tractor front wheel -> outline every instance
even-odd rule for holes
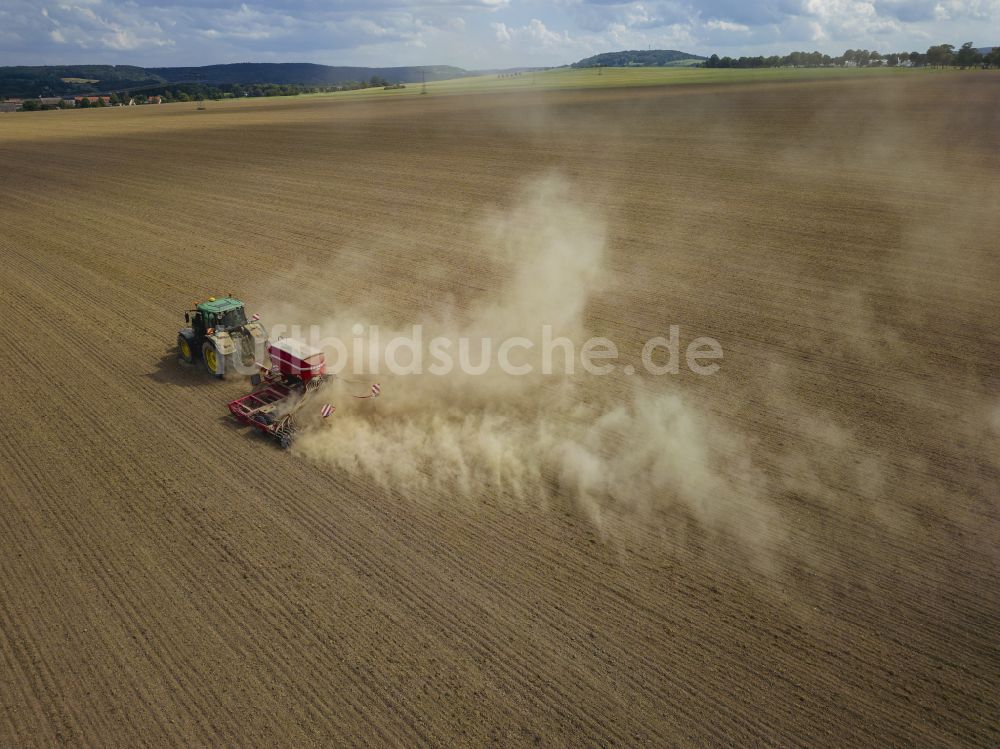
[[[222,368],[223,361],[212,341],[205,341],[202,350],[204,363],[207,371],[211,374],[221,379],[224,375]]]
[[[178,359],[185,364],[191,364],[194,360],[194,355],[190,343],[184,335],[178,335]]]

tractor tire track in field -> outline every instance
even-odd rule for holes
[[[999,270],[982,241],[1000,231],[988,190],[969,197],[965,184],[987,184],[997,158],[996,135],[969,124],[991,116],[997,80],[915,76],[880,82],[475,96],[344,103],[335,97],[222,105],[207,118],[182,106],[16,116],[0,122],[0,155],[19,180],[0,185],[0,302],[9,313],[7,340],[16,374],[0,393],[0,541],[0,744],[22,746],[413,745],[993,745],[998,735],[997,444],[980,414],[1000,405],[999,338],[987,312],[1000,302]],[[746,443],[782,522],[759,541],[772,550],[767,569],[747,565],[738,535],[708,531],[674,505],[595,528],[568,495],[539,503],[503,494],[386,490],[376,477],[297,459],[227,421],[224,404],[245,386],[177,366],[170,351],[182,311],[200,297],[232,290],[262,311],[293,298],[322,321],[367,299],[394,325],[421,318],[446,297],[462,313],[512,275],[477,246],[481,217],[508,208],[522,181],[550,168],[563,172],[588,210],[607,217],[609,290],[588,301],[587,325],[632,353],[672,323],[722,341],[727,355],[719,376],[669,383]],[[582,389],[584,400],[656,391],[661,383],[612,377]],[[897,123],[892,144],[842,131],[835,115],[846,108],[868,123]],[[943,119],[960,129],[940,148]]]

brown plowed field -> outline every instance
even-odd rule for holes
[[[445,745],[648,746],[997,746],[1000,742],[1000,257],[1000,75],[977,71],[821,82],[348,100],[328,97],[0,116],[0,296],[7,352],[0,401],[0,747]],[[587,332],[612,338],[633,359],[645,340],[680,324],[682,340],[712,335],[726,352],[717,375],[576,377],[572,398],[580,406],[623,409],[620,439],[655,462],[634,464],[611,451],[590,491],[544,459],[516,485],[439,474],[456,467],[413,433],[467,423],[447,409],[438,421],[409,405],[393,420],[393,403],[423,386],[385,379],[379,419],[345,415],[340,436],[285,452],[231,424],[224,404],[247,386],[178,367],[172,345],[185,309],[210,294],[234,292],[272,323],[332,320],[343,307],[366,308],[388,326],[433,317],[444,299],[458,315],[517,283],[517,267],[484,250],[484,221],[531,222],[537,181],[563,185],[541,214],[568,217],[567,232],[606,230],[598,273],[580,314]],[[472,399],[466,414],[496,441],[546,423],[569,441],[588,417],[546,406],[550,386],[535,382],[499,405]],[[391,451],[392,465],[368,462],[366,452]],[[409,479],[396,469],[423,450]]]

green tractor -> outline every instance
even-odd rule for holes
[[[206,301],[197,305],[196,309],[185,312],[185,320],[188,326],[181,329],[178,335],[178,359],[185,364],[193,364],[199,356],[207,371],[220,379],[238,364],[242,365],[244,372],[252,370],[266,342],[267,333],[255,314],[249,321],[246,316],[244,305],[240,300],[230,297],[219,298],[211,297]]]

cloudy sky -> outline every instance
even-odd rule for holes
[[[977,46],[1000,45],[1000,0],[651,0],[631,3],[607,0],[269,0],[0,0],[0,65],[27,64],[108,63],[146,65],[187,65],[247,61],[297,61],[370,66],[450,64],[471,68],[564,64],[594,53],[623,49],[670,48],[704,54],[772,54],[804,49],[838,54],[850,46],[882,51],[924,49],[932,43],[974,41]]]

